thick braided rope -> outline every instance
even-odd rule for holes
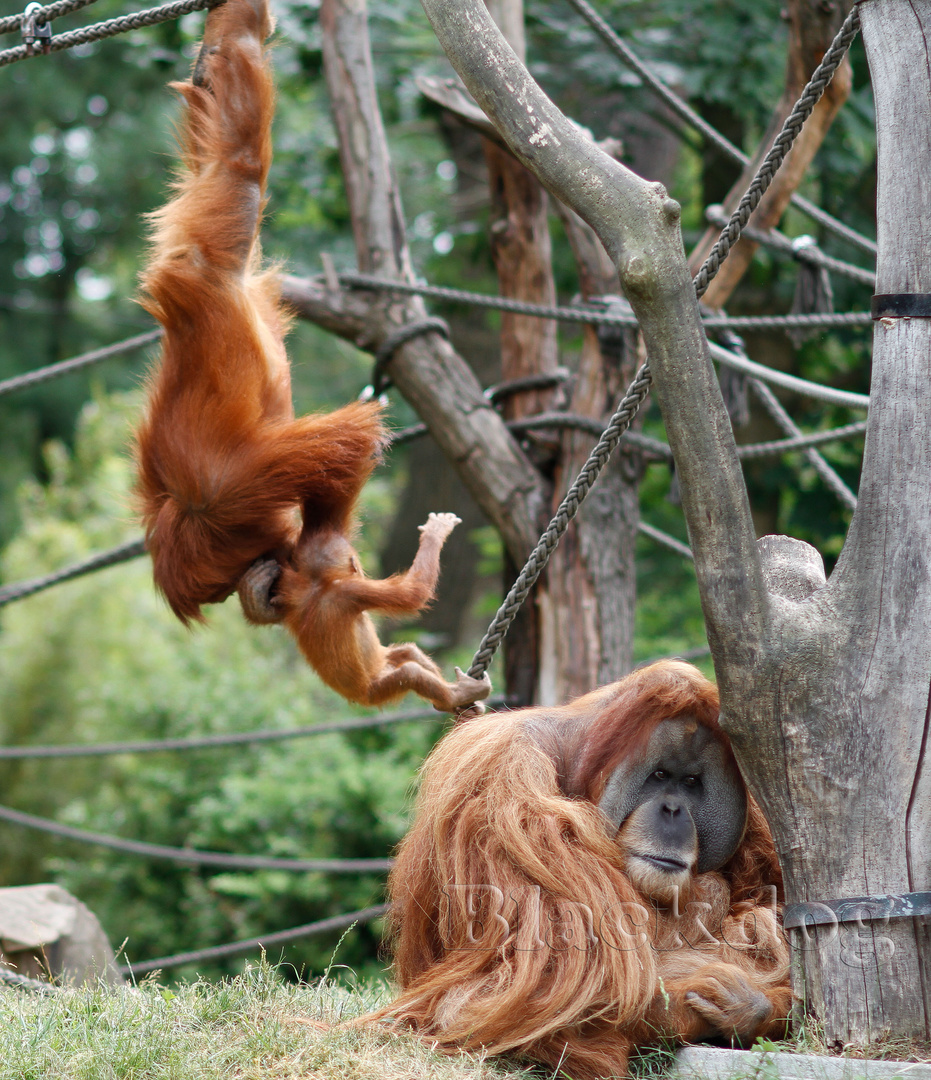
[[[614,415],[527,561],[485,634],[476,652],[468,674],[474,678],[480,678],[485,672],[518,611],[535,583],[571,520],[648,394],[652,380],[648,365],[644,364],[626,393]]]
[[[174,0],[174,2],[140,12],[126,15],[78,29],[53,37],[49,46],[49,52],[65,50],[73,47],[178,18],[187,13],[215,6],[223,0]],[[33,53],[24,45],[0,51],[0,66],[5,66],[33,55],[44,55],[40,52]]]
[[[54,19],[71,13],[97,1],[95,0],[57,0],[55,2],[40,8],[34,14],[36,24],[41,26]],[[0,35],[21,30],[24,19],[23,13],[20,13],[0,19]]]
[[[637,327],[638,321],[634,314],[614,314],[592,307],[551,306],[448,287],[386,280],[370,275],[354,272],[341,272],[338,276],[340,284],[359,289],[423,296],[518,314],[555,319],[566,322],[627,327]],[[743,316],[714,315],[703,319],[703,324],[710,328],[727,326],[736,329],[779,329],[871,325],[873,317],[869,311],[857,312]]]
[[[789,116],[751,184],[695,278],[697,297],[702,296],[743,229],[787,154],[805,122],[824,92],[860,27],[858,10],[855,6],[848,15],[844,23]]]
[[[749,164],[750,158],[702,117],[653,72],[586,0],[569,0],[570,4],[581,14],[618,58],[637,73],[647,87],[663,101],[674,113],[699,132],[721,151],[741,165]],[[876,244],[795,192],[792,196],[791,202],[814,220],[839,237],[874,254],[878,251]]]

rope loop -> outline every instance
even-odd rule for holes
[[[386,374],[386,370],[398,348],[416,337],[434,332],[439,333],[449,341],[450,331],[448,323],[440,317],[432,316],[405,324],[389,333],[377,349],[370,382],[360,394],[360,400],[367,400],[378,397],[391,387],[392,381]]]

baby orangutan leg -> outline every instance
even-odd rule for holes
[[[491,683],[486,673],[482,679],[473,679],[456,668],[457,679],[455,684],[447,683],[433,660],[411,642],[387,647],[385,651],[385,665],[370,685],[368,703],[374,705],[385,703],[407,691],[412,691],[430,701],[439,712],[451,712],[473,705],[487,697],[491,690]]]

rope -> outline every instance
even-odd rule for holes
[[[38,384],[68,374],[109,358],[120,355],[159,340],[162,334],[162,329],[155,329],[108,346],[87,352],[66,360],[10,378],[0,383],[0,396]]]
[[[865,434],[867,421],[859,421],[828,431],[818,432],[806,435],[800,434],[796,437],[756,444],[737,446],[738,458],[749,459],[779,455]]]
[[[0,607],[14,601],[28,597],[53,586],[79,577],[85,574],[127,561],[145,554],[145,544],[142,537],[93,556],[81,562],[47,575],[0,587]]]
[[[846,508],[852,511],[857,508],[857,497],[816,449],[809,447],[804,450],[805,456],[825,484]],[[756,379],[751,379],[750,384],[764,406],[780,427],[788,434],[794,436],[801,435],[800,431],[768,386]]]
[[[439,333],[449,341],[450,332],[448,323],[440,317],[431,316],[420,320],[413,321],[397,328],[388,334],[376,351],[370,383],[363,391],[362,396],[365,400],[379,396],[392,385],[391,379],[386,376],[386,370],[398,348],[414,338],[430,333]]]
[[[648,365],[644,364],[625,394],[617,410],[527,561],[485,634],[474,656],[468,675],[479,679],[485,672],[518,611],[535,583],[564,532],[625,431],[649,392],[651,381]]]
[[[93,24],[52,38],[48,48],[50,52],[62,51],[77,46],[174,19],[191,12],[215,6],[223,0],[174,0],[174,2],[144,11]],[[33,55],[44,55],[44,53],[32,53],[26,44],[0,51],[0,68]]]
[[[421,720],[438,719],[436,711],[432,709],[362,717],[357,717],[304,727],[279,730],[261,730],[170,739],[90,744],[48,745],[0,747],[0,760],[48,759],[109,756],[123,754],[156,753],[213,749],[297,739],[342,731],[373,728]],[[505,703],[500,699],[489,704],[496,706]]]
[[[791,239],[775,229],[763,230],[746,224],[741,233],[754,242],[768,246],[799,261],[808,263],[842,275],[875,288],[875,273],[852,264],[829,256],[820,250],[813,238],[804,236]],[[721,205],[713,205],[706,208],[705,215],[709,222],[720,227],[726,226],[729,220]],[[810,243],[801,244],[804,239]]]
[[[393,859],[295,859],[236,855],[167,846],[132,840],[84,830],[65,825],[0,805],[0,820],[76,841],[153,859],[166,860],[186,865],[249,870],[281,870],[297,872],[344,873],[350,874],[383,873],[392,867]]]
[[[50,983],[30,978],[13,971],[0,967],[0,983],[13,988],[21,989],[46,996],[59,992],[60,988]]]
[[[702,296],[743,229],[798,135],[804,123],[820,99],[861,26],[858,11],[854,6],[789,116],[725,228],[696,276],[696,295]],[[570,0],[575,4],[583,0]]]
[[[389,909],[389,904],[380,904],[342,915],[332,917],[284,931],[279,931],[225,945],[177,954],[139,963],[128,964],[120,968],[121,974],[131,977],[159,970],[237,955],[259,948],[267,948],[297,939],[320,935],[349,927],[357,923],[367,923],[385,915]]]
[[[543,305],[443,286],[393,281],[355,272],[343,272],[337,275],[340,284],[359,289],[417,295],[501,311],[575,323],[635,327],[639,324],[634,314],[610,314],[601,309],[578,306],[555,306]],[[703,324],[708,328],[754,329],[758,330],[870,325],[872,321],[872,313],[866,311],[846,313],[825,313],[743,316],[714,315],[703,318]]]
[[[869,407],[870,399],[867,395],[825,387],[761,365],[737,354],[713,342],[709,342],[709,349],[714,359],[732,368],[767,382],[809,397],[850,408],[865,409]]]
[[[518,394],[535,390],[554,389],[568,381],[571,376],[567,368],[558,368],[550,373],[542,373],[524,376],[505,381],[489,387],[484,390],[484,397],[494,406],[507,399]]]
[[[647,659],[639,662],[635,668],[643,668],[662,660],[673,659],[677,659],[690,661],[695,660],[710,654],[710,647],[707,644],[671,654],[665,654]]]
[[[612,51],[626,64],[634,69],[650,90],[660,97],[671,110],[697,130],[715,146],[743,166],[749,165],[751,159],[699,115],[665,83],[657,77],[586,0],[569,0],[570,4],[586,19]],[[875,255],[877,251],[876,243],[863,236],[798,194],[794,192],[790,201],[817,222],[843,239]]]
[[[54,19],[71,13],[95,2],[95,0],[57,0],[57,2],[42,7],[33,12],[33,16],[37,25],[42,25]],[[21,30],[24,19],[24,13],[17,14],[0,19],[0,35]]]
[[[694,557],[689,546],[668,534],[640,520],[638,524],[638,530],[646,536],[689,560],[693,561]]]

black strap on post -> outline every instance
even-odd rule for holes
[[[832,925],[845,922],[860,922],[885,921],[891,918],[904,918],[931,915],[931,892],[909,892],[907,893],[867,896],[788,904],[783,909],[783,925],[786,930],[815,925]]]
[[[874,295],[871,300],[871,314],[873,321],[885,318],[931,318],[931,293],[895,293]]]

